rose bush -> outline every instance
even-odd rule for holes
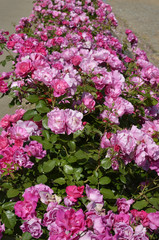
[[[0,91],[3,95],[10,95],[12,99],[10,106],[25,104],[25,110],[20,108],[12,115],[5,115],[0,122],[2,130],[0,138],[0,195],[0,211],[1,217],[0,238],[3,232],[4,239],[30,239],[35,238],[52,240],[57,239],[158,239],[159,183],[159,102],[159,69],[149,62],[145,52],[137,48],[137,39],[130,29],[126,30],[127,39],[122,43],[115,37],[114,33],[117,22],[110,5],[100,0],[63,0],[35,0],[31,15],[27,18],[22,18],[16,28],[16,32],[9,36],[8,32],[1,30],[0,37],[1,55],[6,49],[10,55],[0,63],[4,65],[9,61],[13,61],[12,71],[8,73],[4,72],[0,74]],[[14,57],[11,52],[16,53]]]

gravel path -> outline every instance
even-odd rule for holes
[[[155,65],[159,67],[159,0],[105,0],[105,3],[106,2],[112,6],[114,12],[119,24],[118,31],[122,39],[125,34],[124,33],[126,28],[130,28],[135,33],[139,40],[139,47],[146,51],[150,61],[154,63]]]

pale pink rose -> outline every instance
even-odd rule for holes
[[[41,68],[34,71],[33,76],[32,74],[33,79],[43,82],[46,86],[51,86],[53,84],[53,80],[56,76],[58,74],[58,70],[54,68],[46,67],[42,68]]]
[[[89,73],[88,74],[92,71],[93,71],[94,68],[98,66],[98,62],[96,61],[91,57],[86,57],[88,58],[83,58],[83,59],[80,64],[80,66],[79,64],[80,68],[84,71],[83,72]]]
[[[77,49],[75,48],[69,48],[71,49],[67,49],[62,52],[61,55],[62,58],[67,61],[71,59],[73,56],[74,58],[74,56],[77,51]]]
[[[69,136],[70,134],[75,132],[79,130],[83,130],[84,126],[83,128],[82,122],[83,114],[81,112],[74,110],[69,109],[65,109],[66,126],[66,131]]]
[[[89,93],[84,93],[82,99],[82,101],[87,108],[91,110],[93,110],[95,105],[95,100],[94,100],[92,95]]]
[[[39,198],[40,200],[40,192],[45,192],[50,194],[51,195],[53,194],[53,190],[49,187],[43,184],[37,184],[39,185],[32,186],[26,189],[25,190],[24,194],[23,195],[24,199],[27,200],[32,199],[32,200],[37,202],[38,200]]]
[[[23,232],[29,232],[32,236],[34,238],[38,238],[36,239],[40,238],[40,237],[43,233],[43,232],[41,228],[41,219],[35,218],[35,217],[23,223],[20,227]]]
[[[103,203],[103,195],[101,195],[99,190],[90,188],[89,185],[86,185],[86,193],[88,200],[99,203]]]
[[[135,227],[135,232],[133,236],[134,238],[134,240],[149,240],[148,236],[146,236],[146,228],[145,228],[141,225],[139,225]]]
[[[55,109],[47,114],[48,118],[48,127],[56,134],[65,134],[66,128],[66,122],[65,111],[63,109],[61,110],[58,108],[53,108]]]
[[[130,223],[125,224],[127,223],[121,221],[121,222],[115,224],[114,229],[113,229],[115,233],[116,235],[117,233],[118,239],[120,239],[126,240],[133,239],[133,228],[128,224]]]
[[[123,152],[127,154],[129,154],[134,151],[135,148],[137,143],[133,136],[130,135],[129,131],[125,130],[123,130],[117,133],[117,139],[116,137],[117,143],[120,147]]]
[[[135,153],[135,163],[139,166],[146,170],[150,169],[149,168],[148,155],[148,154],[146,150],[146,144],[144,143],[140,143],[137,147]]]
[[[17,126],[22,128],[25,129],[29,136],[33,135],[33,134],[37,133],[38,129],[38,128],[37,124],[32,121],[25,121],[19,120],[16,125]]]
[[[110,111],[106,110],[104,110],[100,115],[101,118],[105,120],[102,121],[107,121],[108,118],[111,122],[112,122],[118,125],[119,123],[119,116],[118,118],[117,113],[113,112],[111,113]]]
[[[26,129],[16,125],[12,127],[11,126],[8,130],[8,134],[9,133],[11,138],[15,140],[27,140],[29,138],[29,134],[26,130]]]

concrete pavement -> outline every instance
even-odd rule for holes
[[[140,47],[144,50],[146,51],[150,61],[152,61],[155,65],[159,67],[159,0],[105,0],[105,2],[106,2],[112,6],[114,12],[117,19],[119,23],[119,29],[123,34],[125,29],[126,28],[130,28],[137,36],[139,40]]]
[[[141,48],[146,51],[150,60],[157,66],[159,66],[159,0],[104,0],[113,7],[113,11],[118,19],[119,23],[118,31],[120,32],[122,36],[126,28],[132,29],[136,34],[139,39],[140,44]],[[0,29],[8,30],[11,34],[15,31],[13,25],[18,23],[21,17],[28,17],[30,14],[33,6],[32,1],[34,0],[0,0]],[[10,114],[14,112],[14,109],[8,108],[8,103],[11,101],[6,97],[0,100],[0,118],[8,113]],[[0,72],[7,71],[11,70],[11,65],[6,65],[8,66],[4,68],[0,66]],[[2,59],[0,56],[0,60]]]
[[[19,23],[20,18],[24,17],[28,17],[31,13],[33,5],[33,3],[32,5],[33,0],[0,0],[0,29],[8,30],[10,33],[14,33],[14,28],[13,24],[15,25]],[[1,99],[0,100],[0,119],[6,114],[10,114],[14,113],[15,109],[16,108],[11,108],[11,110],[8,106],[8,104],[10,101],[9,97],[5,97]],[[11,64],[7,64],[7,66],[6,67],[2,67],[0,64],[0,72],[6,71],[10,71],[11,69]],[[3,55],[1,56],[0,57],[0,61],[3,59]]]

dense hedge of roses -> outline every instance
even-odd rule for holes
[[[2,130],[0,137],[0,212],[1,216],[0,239],[4,234],[4,239],[30,239],[34,238],[54,240],[67,239],[113,239],[158,239],[159,217],[159,143],[158,139],[159,133],[159,69],[149,62],[145,52],[136,47],[138,40],[131,30],[126,30],[127,39],[122,43],[115,37],[114,29],[117,25],[117,21],[112,11],[111,6],[100,0],[36,0],[31,15],[27,18],[22,18],[16,28],[16,32],[11,35],[6,31],[0,30],[0,36],[1,56],[5,50],[10,54],[0,64],[5,65],[8,61],[12,61],[12,72],[2,72],[0,76],[0,90],[2,97],[9,94],[12,98],[10,106],[19,105],[25,105],[25,110],[20,107],[13,115],[5,115],[0,121],[0,126]]]

